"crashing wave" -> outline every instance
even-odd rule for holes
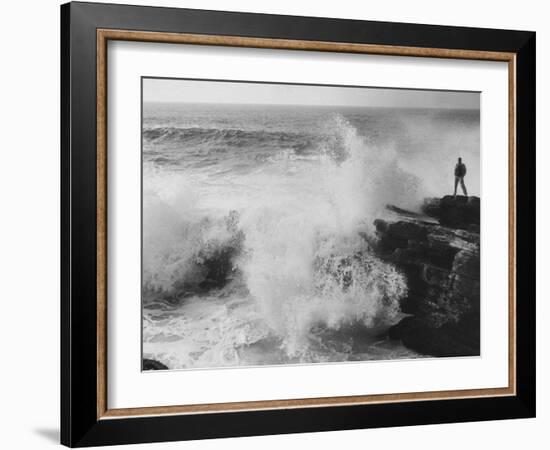
[[[335,115],[325,129],[326,133],[316,147],[318,167],[314,172],[309,165],[290,169],[287,160],[274,159],[262,161],[261,173],[249,175],[227,175],[225,189],[247,186],[246,190],[234,191],[243,196],[231,206],[224,190],[219,190],[222,200],[207,211],[198,204],[199,193],[193,191],[193,179],[185,181],[180,174],[167,181],[166,173],[146,172],[144,189],[143,287],[151,299],[168,298],[175,304],[187,298],[188,305],[194,305],[197,295],[205,296],[218,308],[209,312],[217,319],[210,324],[207,306],[196,318],[211,332],[205,334],[183,317],[179,319],[205,339],[200,345],[209,349],[193,356],[188,348],[196,348],[183,339],[197,339],[177,320],[169,323],[181,341],[169,358],[178,359],[177,352],[182,353],[179,366],[241,364],[242,350],[268,341],[279,349],[283,359],[299,362],[321,360],[321,356],[312,350],[318,346],[320,334],[358,327],[375,331],[394,323],[399,313],[399,301],[407,292],[406,279],[391,266],[375,257],[361,233],[369,232],[371,224],[387,203],[410,204],[416,201],[416,179],[400,169],[393,148],[377,148],[365,138],[341,115]],[[244,130],[166,129],[145,130],[146,139],[164,139],[175,134],[186,139],[220,138],[227,145],[245,140]],[[154,324],[146,322],[149,350],[154,334]],[[264,133],[265,142],[272,142],[276,135]],[[282,175],[288,177],[283,184],[275,184]],[[228,295],[223,294],[237,285],[239,289]],[[223,356],[214,364],[215,352]],[[217,185],[208,178],[209,188]],[[218,333],[218,326],[223,326],[224,333]],[[288,133],[278,133],[281,140]]]

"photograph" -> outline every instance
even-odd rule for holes
[[[142,77],[142,370],[167,370],[370,361],[480,355],[480,92],[469,92]]]

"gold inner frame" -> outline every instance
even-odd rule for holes
[[[429,48],[348,43],[258,38],[231,36],[167,33],[106,29],[97,29],[97,36],[97,243],[97,420],[134,416],[144,416],[206,413],[335,406],[429,400],[439,400],[481,397],[512,396],[516,394],[516,218],[516,171],[515,167],[516,147],[515,141],[516,119],[516,53],[436,48]],[[509,230],[508,234],[509,256],[509,362],[507,387],[495,388],[349,396],[202,404],[109,409],[107,403],[107,205],[107,44],[109,40],[191,44],[276,49],[373,54],[416,57],[428,57],[508,62],[509,80],[509,121],[508,126],[509,150]]]

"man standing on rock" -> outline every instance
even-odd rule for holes
[[[454,173],[455,177],[454,193],[454,197],[456,197],[457,189],[459,182],[462,189],[463,193],[466,197],[468,196],[466,188],[464,182],[464,177],[467,171],[466,166],[462,161],[462,157],[458,157],[458,162],[455,167]]]

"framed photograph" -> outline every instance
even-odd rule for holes
[[[70,447],[535,417],[535,33],[531,32],[71,2],[61,7],[62,220],[61,377],[61,442]]]

